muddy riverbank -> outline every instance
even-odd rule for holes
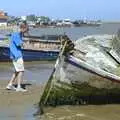
[[[54,66],[54,62],[31,62],[29,63],[25,63],[24,83],[25,87],[27,88],[28,92],[23,93],[19,92],[5,90],[5,88],[14,70],[11,63],[0,63],[0,120],[120,120],[120,114],[119,116],[120,108],[120,104],[96,105],[68,106],[59,106],[46,109],[44,109],[46,113],[42,116],[33,116],[34,112],[35,114],[37,110],[37,104],[39,103],[40,97],[41,94],[43,89],[43,85],[48,79],[51,73]]]
[[[33,115],[37,110],[37,104],[39,101],[41,93],[43,89],[43,87],[42,85],[26,83],[25,84],[28,91],[28,92],[20,93],[13,91],[9,91],[4,89],[8,81],[9,80],[0,80],[0,119],[5,120],[46,120],[119,120],[120,118],[119,111],[120,113],[120,105],[116,104],[108,105],[91,105],[73,106],[61,106],[44,109],[45,110],[45,114],[41,116],[33,116]]]
[[[5,120],[27,120],[29,118],[30,118],[29,120],[32,120],[33,118],[33,114],[36,112],[37,108],[36,108],[39,101],[43,86],[39,84],[39,85],[31,83],[33,84],[29,83],[31,82],[27,83],[29,82],[24,82],[23,86],[29,91],[25,92],[18,92],[10,90],[6,90],[5,88],[8,81],[9,80],[0,80],[0,119]]]
[[[24,78],[23,87],[27,87],[25,88],[29,91],[23,93],[14,91],[6,90],[5,88],[14,71],[14,70],[13,66],[11,62],[0,62],[0,119],[5,120],[31,120],[35,119],[33,116],[33,115],[37,110],[37,104],[39,103],[40,97],[41,94],[43,89],[42,89],[44,84],[48,79],[50,75],[54,65],[54,62],[42,61],[40,62],[25,62],[25,67]]]

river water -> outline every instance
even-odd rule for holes
[[[120,114],[119,116],[120,109],[120,105],[103,105],[99,106],[63,106],[55,108],[50,108],[50,110],[46,112],[46,114],[40,118],[42,119],[40,120],[109,120],[120,120]],[[99,34],[115,34],[120,27],[120,23],[103,23],[101,26],[97,27],[89,27],[63,28],[39,28],[31,29],[30,32],[31,35],[37,35],[39,36],[45,34],[61,34],[66,33],[72,40],[76,40],[81,37],[88,35]],[[55,63],[55,61],[41,61],[37,62],[25,62],[25,69],[24,80],[39,84],[43,83],[47,81],[51,73]],[[0,63],[0,80],[9,80],[13,72],[13,68],[11,63],[9,63],[3,62],[5,63]],[[30,120],[41,119],[32,116],[33,112],[36,109],[31,107],[26,110],[26,114],[29,114],[29,117],[24,117],[23,116],[24,120]],[[4,117],[5,120],[9,120],[9,116],[8,116],[7,112],[4,111],[5,116]],[[1,113],[0,115],[0,119],[2,119]]]
[[[60,27],[62,28],[40,28],[42,29],[38,28],[34,29],[29,32],[33,35],[37,35],[39,36],[45,34],[64,34],[64,33],[68,35],[72,40],[76,40],[81,37],[88,35],[99,34],[114,34],[116,33],[119,28],[120,30],[120,23],[113,23],[115,24],[111,23],[103,23],[102,25],[94,27],[88,26],[90,27],[76,27],[66,28],[68,27],[64,28]]]

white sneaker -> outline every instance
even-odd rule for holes
[[[16,88],[12,85],[7,85],[6,89],[9,90],[16,90]]]
[[[19,92],[27,92],[27,90],[22,88],[16,88],[16,91]]]

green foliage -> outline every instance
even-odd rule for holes
[[[38,17],[39,21],[46,22],[47,24],[50,20],[50,18],[46,16],[42,16]]]
[[[33,14],[27,16],[27,21],[36,21],[36,16]]]

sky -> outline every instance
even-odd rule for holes
[[[4,10],[4,11],[8,12],[9,15],[18,16],[22,16],[26,15],[33,14],[41,16],[47,16],[53,19],[81,19],[98,20],[98,19],[103,20],[110,21],[108,20],[116,21],[120,21],[120,0],[1,0],[0,3],[0,9]]]

